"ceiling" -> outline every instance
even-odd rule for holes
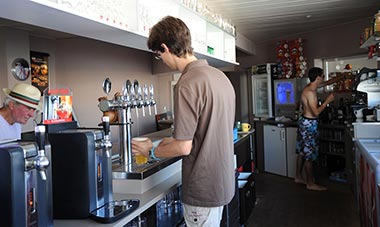
[[[380,0],[204,0],[206,6],[211,10],[222,15],[223,18],[230,19],[236,27],[237,32],[243,35],[255,44],[263,43],[304,33],[336,25],[355,21],[373,17],[380,9]]]

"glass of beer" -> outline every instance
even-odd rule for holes
[[[146,164],[148,160],[148,158],[143,155],[139,155],[135,154],[134,156],[135,160],[135,163],[138,164]],[[132,139],[132,140],[139,141],[139,142],[143,142],[147,140],[149,138],[145,137],[135,137],[133,138]]]

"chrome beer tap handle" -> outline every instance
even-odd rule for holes
[[[138,92],[139,82],[135,79],[133,83],[134,93],[134,105],[133,105],[135,108],[137,118],[138,116],[139,118],[138,106],[139,102],[138,104]]]
[[[131,94],[132,84],[130,80],[128,79],[125,83],[125,91],[124,95],[126,98],[127,103],[128,101],[128,105],[126,106],[130,107]]]
[[[109,118],[108,116],[104,116],[102,119],[102,123],[104,132],[105,133],[104,138],[102,142],[102,146],[105,150],[106,151],[106,155],[108,158],[111,157],[110,151],[112,147],[112,145],[110,135],[110,125]]]
[[[148,85],[146,84],[144,84],[143,92],[144,94],[144,105],[148,107],[149,116],[151,116],[151,110],[149,98],[148,93]]]
[[[127,80],[124,84],[122,89],[123,95],[123,96],[127,97],[129,95],[130,91],[130,80]]]
[[[154,112],[156,116],[157,114],[157,110],[156,103],[154,99],[154,89],[153,84],[151,84],[149,89],[150,91],[150,97],[151,101],[150,105],[154,106]]]
[[[137,90],[136,90],[134,85],[132,86],[131,87],[131,94],[130,96],[131,100],[130,98],[131,104],[131,108],[136,108],[137,106],[137,100],[136,102],[137,96]],[[137,117],[139,116],[138,111],[136,111],[136,115]]]
[[[138,86],[138,107],[141,108],[142,108],[143,116],[145,116],[145,110],[143,98],[141,86]]]

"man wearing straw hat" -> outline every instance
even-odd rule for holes
[[[34,116],[35,111],[38,107],[41,95],[39,89],[31,85],[23,83],[20,83],[15,85],[12,89],[7,88],[3,88],[3,91],[6,97],[3,105],[0,109],[0,141],[3,140],[21,139],[21,124],[26,124],[28,120]]]

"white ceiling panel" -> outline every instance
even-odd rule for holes
[[[236,27],[237,31],[249,39],[256,44],[269,42],[297,34],[300,34],[323,28],[373,17],[380,8],[380,0],[204,0],[205,5],[211,10],[221,15],[226,19],[230,19]]]

